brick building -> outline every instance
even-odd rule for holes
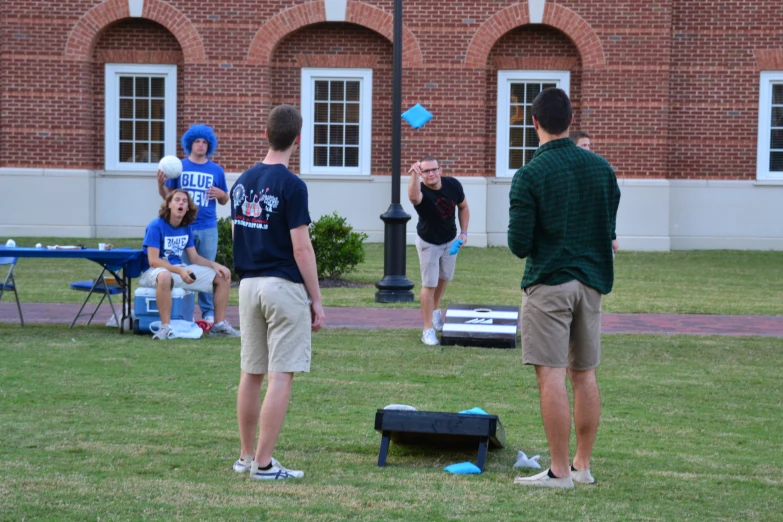
[[[267,111],[282,102],[299,105],[305,118],[302,147],[293,164],[309,185],[313,218],[336,210],[376,242],[383,239],[383,224],[378,216],[389,206],[391,188],[392,0],[229,0],[204,4],[180,0],[17,0],[0,4],[0,236],[46,235],[96,237],[140,237],[159,205],[154,176],[157,159],[165,154],[183,155],[177,139],[191,123],[204,122],[214,126],[220,141],[216,158],[232,179],[263,157],[266,145],[262,137]],[[403,124],[403,167],[428,153],[440,157],[446,173],[462,179],[471,207],[471,245],[505,245],[508,190],[512,173],[528,159],[538,144],[527,113],[532,98],[543,87],[556,84],[570,92],[576,112],[576,127],[591,133],[595,149],[616,167],[623,195],[617,229],[623,247],[631,249],[736,248],[783,249],[783,6],[779,0],[735,1],[470,0],[463,2],[404,0],[403,109],[421,102],[435,118],[418,131]],[[404,201],[410,215],[409,239],[413,238],[416,212]]]

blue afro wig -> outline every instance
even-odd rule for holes
[[[209,157],[213,155],[218,146],[217,138],[213,130],[210,126],[203,124],[195,124],[190,127],[186,133],[182,136],[181,141],[182,146],[186,154],[190,156],[192,143],[197,139],[205,139],[208,143],[208,148],[206,156]]]

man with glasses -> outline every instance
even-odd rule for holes
[[[426,156],[419,162],[413,164],[409,170],[410,178],[408,189],[408,196],[418,215],[416,246],[419,257],[422,281],[420,296],[421,307],[424,324],[422,343],[429,345],[439,345],[436,331],[442,331],[443,321],[440,302],[448,282],[453,278],[456,262],[456,255],[450,255],[450,248],[455,239],[461,239],[463,247],[467,242],[467,233],[470,214],[462,185],[455,177],[442,177],[442,172],[437,159],[432,156]],[[455,220],[455,213],[459,219],[460,231],[458,238]]]

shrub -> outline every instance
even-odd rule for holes
[[[318,275],[319,279],[325,278],[338,279],[344,274],[352,270],[365,259],[365,250],[363,242],[369,237],[364,233],[353,232],[351,226],[346,223],[346,219],[335,213],[323,216],[309,226],[309,233],[315,253],[318,269]]]
[[[238,278],[234,268],[233,255],[232,222],[230,217],[225,217],[218,220],[218,247],[216,257],[216,262],[225,266],[231,270],[232,280],[236,281]]]

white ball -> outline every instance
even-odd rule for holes
[[[183,169],[181,160],[175,156],[168,155],[162,158],[159,163],[158,168],[163,171],[165,175],[168,179],[172,179],[177,178],[181,175]]]

